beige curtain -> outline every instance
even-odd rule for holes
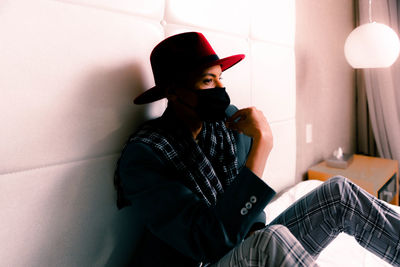
[[[377,155],[381,157],[400,160],[400,60],[399,58],[391,68],[365,69],[356,70],[357,80],[357,91],[358,149],[360,153],[371,155]],[[399,25],[399,3],[395,0],[376,0],[372,2],[372,21],[374,21],[388,25],[398,33]],[[355,4],[356,20],[357,26],[369,22],[368,0],[355,0]]]

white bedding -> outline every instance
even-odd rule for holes
[[[366,267],[375,267],[392,266],[385,262],[373,254],[363,248],[357,243],[353,237],[342,232],[318,257],[317,262],[321,267],[335,267],[339,266],[344,267],[348,266],[355,267],[361,266]],[[271,221],[291,204],[304,195],[322,183],[321,181],[314,180],[310,180],[299,183],[287,190],[277,196],[265,209],[267,217],[267,223]],[[395,210],[400,213],[400,206],[389,205]]]

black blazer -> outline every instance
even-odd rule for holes
[[[139,232],[140,240],[132,240],[139,244],[133,254],[133,261],[130,265],[135,267],[144,266],[182,266],[189,267],[211,262],[218,260],[245,238],[252,226],[265,225],[265,215],[263,210],[275,194],[273,190],[245,166],[246,159],[251,146],[251,138],[235,132],[235,138],[238,152],[239,174],[214,207],[208,207],[190,190],[177,180],[175,171],[170,169],[164,161],[146,144],[133,142],[128,144],[122,153],[118,169],[124,198],[130,203],[136,215],[135,224],[135,230]],[[238,109],[231,105],[226,111],[229,117]],[[251,208],[245,208],[246,203],[251,203]]]

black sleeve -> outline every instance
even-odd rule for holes
[[[209,207],[192,192],[174,177],[159,157],[147,145],[138,143],[131,143],[127,148],[121,160],[120,173],[124,195],[134,206],[138,215],[142,216],[148,229],[159,238],[185,255],[199,261],[212,261],[221,257],[234,247],[238,242],[242,241],[252,225],[259,219],[260,214],[275,194],[273,190],[247,168],[243,167],[234,181],[227,189],[214,207]]]

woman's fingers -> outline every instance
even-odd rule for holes
[[[230,123],[235,123],[240,120],[242,120],[246,118],[246,113],[248,113],[248,108],[244,109],[239,110],[233,114],[230,118],[228,118],[227,122]]]
[[[250,107],[248,108],[242,109],[236,112],[232,117],[227,120],[227,127],[245,134],[252,137],[258,136],[269,129],[268,123],[262,112],[254,107]]]

